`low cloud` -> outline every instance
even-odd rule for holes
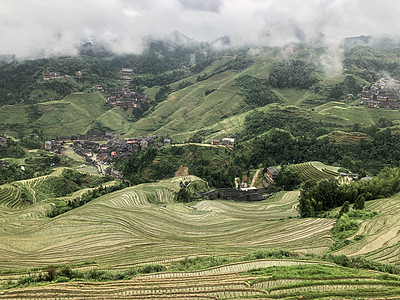
[[[185,9],[195,10],[202,11],[219,12],[222,2],[218,0],[180,0],[179,2],[182,4]]]
[[[13,54],[20,58],[45,57],[57,55],[74,55],[83,42],[90,41],[105,43],[117,53],[140,53],[143,48],[142,39],[149,35],[163,37],[174,31],[178,31],[196,40],[210,42],[222,36],[229,36],[232,46],[252,45],[257,46],[279,46],[301,40],[312,40],[322,33],[330,40],[359,35],[395,35],[400,25],[400,7],[397,0],[372,0],[367,2],[360,0],[228,0],[72,0],[65,1],[57,0],[1,0],[0,5],[0,55]]]

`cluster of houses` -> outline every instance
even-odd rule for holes
[[[152,145],[158,148],[164,147],[167,143],[168,144],[172,143],[170,139],[166,139],[162,142],[156,142],[158,136],[153,136],[149,137],[144,137],[125,140],[114,139],[110,140],[106,143],[101,144],[97,142],[88,140],[82,141],[73,141],[74,151],[79,155],[83,156],[88,163],[94,163],[96,162],[104,164],[110,164],[117,159],[123,159],[128,157],[132,155],[134,150],[139,148],[144,149]]]
[[[128,81],[132,79],[133,69],[131,68],[122,68],[120,72],[120,80],[123,81]]]
[[[150,103],[150,101],[145,94],[140,94],[132,91],[131,92],[129,88],[124,88],[120,89],[108,89],[105,91],[111,95],[107,98],[107,102],[111,104],[116,108],[123,108],[130,109],[139,108],[141,104],[141,103],[146,102]]]
[[[42,75],[43,80],[60,79],[68,79],[71,77],[68,75],[61,75],[61,73],[55,72],[43,72]]]
[[[363,181],[368,181],[373,179],[374,178],[368,175],[364,177],[360,177],[360,175],[356,173],[350,173],[340,172],[339,175],[339,180],[342,182],[349,183],[352,181],[362,180]]]
[[[400,81],[392,78],[382,78],[379,80],[368,89],[364,88],[362,95],[361,93],[362,101],[362,105],[374,108],[379,108],[400,109]]]
[[[54,140],[45,141],[44,145],[44,149],[47,151],[56,153],[61,155],[65,155],[61,152],[65,150],[65,143],[86,143],[92,141],[103,141],[112,139],[116,137],[116,132],[106,131],[102,133],[96,133],[85,135],[78,135],[70,137],[60,137]]]
[[[107,131],[102,133],[87,135],[81,135],[65,138],[59,138],[55,140],[45,141],[44,146],[45,150],[64,155],[62,152],[65,148],[65,143],[73,143],[69,146],[74,148],[75,153],[85,158],[87,164],[97,165],[100,173],[113,176],[114,178],[123,179],[122,173],[116,170],[111,166],[107,167],[103,173],[103,168],[99,165],[110,165],[117,159],[122,159],[127,158],[132,155],[134,150],[139,149],[144,149],[150,146],[153,146],[159,148],[165,147],[167,144],[171,144],[171,140],[167,138],[162,141],[159,141],[157,136],[135,138],[127,140],[121,140],[116,138],[116,134],[113,132]]]
[[[7,147],[7,139],[1,136],[0,137],[0,146],[3,147]]]
[[[233,138],[223,138],[222,140],[218,139],[212,139],[211,142],[212,145],[217,145],[217,146],[221,145],[222,146],[231,147],[233,148],[235,143],[235,139]]]
[[[183,65],[182,67],[181,65],[181,70],[186,74],[190,74],[191,72],[190,68],[187,66]]]
[[[57,140],[53,140],[49,141],[45,141],[44,145],[44,149],[47,151],[56,153],[61,155],[65,155],[61,152],[65,150],[65,147],[62,145],[65,144],[61,141]]]

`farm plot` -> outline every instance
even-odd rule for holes
[[[364,239],[356,243],[350,245],[336,252],[337,254],[356,255],[363,255],[370,259],[377,260],[398,265],[400,264],[400,260],[399,256],[400,250],[400,195],[399,194],[387,199],[380,199],[366,202],[366,208],[369,210],[374,210],[380,212],[381,214],[365,221],[361,225],[356,235],[364,235]]]
[[[334,265],[330,263],[325,263],[317,261],[298,260],[280,259],[264,259],[260,260],[250,261],[229,264],[204,270],[189,272],[171,272],[157,273],[137,276],[140,278],[169,278],[195,276],[205,276],[223,274],[236,273],[245,272],[251,269],[263,268],[277,266],[284,266],[307,265],[317,265],[319,264]]]
[[[334,221],[326,219],[284,219],[289,216],[295,217],[297,213],[294,206],[299,192],[279,193],[275,198],[257,203],[244,203],[220,201],[206,203],[200,202],[193,207],[173,202],[180,180],[200,180],[192,175],[165,180],[157,183],[144,184],[118,191],[93,200],[85,205],[51,219],[41,217],[21,224],[15,227],[3,224],[0,228],[0,247],[4,260],[0,260],[0,269],[38,267],[54,264],[79,263],[95,260],[99,267],[111,268],[129,263],[136,264],[157,260],[166,260],[184,256],[209,255],[239,255],[259,249],[283,248],[318,253],[327,250],[332,242],[330,231]],[[24,209],[24,214],[42,209],[46,202],[41,202]],[[221,208],[217,211],[207,209],[207,205]]]
[[[273,198],[258,202],[253,202],[247,203],[230,201],[220,200],[207,200],[201,201],[194,206],[198,212],[212,212],[229,215],[230,217],[258,219],[262,220],[269,219],[269,220],[290,217],[295,217],[299,214],[296,208],[298,203],[299,191],[292,191],[290,192],[278,192]]]
[[[367,271],[341,267],[332,264],[321,262],[290,260],[274,260],[250,261],[191,272],[176,272],[156,273],[138,276],[128,280],[124,280],[105,282],[74,282],[58,283],[42,286],[0,291],[0,299],[30,298],[39,299],[196,299],[211,299],[264,298],[285,298],[289,297],[320,298],[325,297],[330,298],[337,297],[349,299],[364,297],[385,297],[398,295],[400,288],[400,282],[391,277]],[[265,267],[260,269],[248,269],[257,266]]]
[[[254,278],[250,276],[241,276],[237,275],[206,276],[208,277],[191,276],[180,278],[171,278],[153,279],[137,278],[127,281],[120,281],[103,283],[85,282],[75,282],[60,284],[55,284],[47,286],[0,292],[0,299],[24,298],[47,299],[55,298],[60,299],[66,298],[71,299],[153,299],[213,299],[236,298],[244,296],[248,297],[267,294],[267,292],[249,287],[247,281]]]
[[[15,209],[22,209],[28,206],[37,202],[35,187],[37,184],[50,177],[56,176],[60,174],[63,168],[56,169],[56,171],[49,175],[34,178],[20,181],[16,181],[11,184],[7,184],[0,186],[0,206]]]
[[[2,185],[0,188],[0,205],[3,207],[12,208],[18,206],[20,202],[20,191],[12,185],[6,184],[7,185]]]
[[[321,168],[321,169],[315,166],[314,162],[305,162],[307,163],[302,163],[290,166],[291,169],[298,172],[299,175],[301,180],[305,181],[309,180],[316,181],[323,180],[321,179],[333,178],[339,175],[338,173],[326,167]]]

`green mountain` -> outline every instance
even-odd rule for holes
[[[234,298],[243,297],[298,298],[329,298],[396,297],[399,293],[399,238],[400,184],[399,111],[383,108],[371,108],[361,105],[361,95],[383,76],[400,77],[400,50],[396,48],[344,47],[342,61],[334,74],[326,72],[327,51],[323,48],[297,44],[282,48],[237,49],[215,50],[209,45],[194,42],[176,34],[174,41],[148,41],[148,48],[140,55],[113,56],[108,52],[86,47],[80,56],[7,63],[0,65],[0,137],[0,159],[0,253],[0,298],[161,298]],[[113,168],[123,172],[124,180],[97,175],[97,168],[89,165],[67,145],[63,156],[40,150],[45,139],[113,130],[122,138],[158,135],[157,143],[168,137],[172,139],[172,145],[132,150],[128,156],[114,161]],[[215,188],[232,188],[240,183],[268,189],[263,201],[242,202],[217,198],[218,192],[201,196],[197,194]],[[129,88],[129,97],[140,95],[140,107],[108,103],[107,98],[120,88]],[[235,147],[210,145],[211,138],[235,137]],[[273,165],[280,173],[273,184],[266,174]],[[356,174],[343,175],[352,172],[372,176],[353,183]],[[134,69],[133,73],[121,80],[121,68]],[[61,78],[46,79],[46,72],[57,72]],[[117,143],[115,153],[128,144]]]

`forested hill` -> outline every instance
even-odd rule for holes
[[[391,121],[394,130],[399,120],[396,111],[371,109],[359,105],[362,87],[369,86],[385,74],[398,78],[400,74],[400,49],[385,49],[362,46],[344,48],[343,64],[337,74],[328,74],[323,67],[327,49],[298,44],[283,48],[235,49],[216,50],[206,43],[179,43],[163,41],[149,41],[146,49],[141,55],[107,56],[107,51],[100,54],[86,50],[87,55],[4,63],[0,67],[0,134],[19,137],[40,133],[42,139],[83,134],[93,131],[114,130],[122,137],[144,136],[154,134],[172,138],[176,142],[192,141],[203,142],[213,138],[236,137],[243,140],[264,134],[268,130],[249,125],[245,118],[255,110],[286,115],[291,114],[324,124],[319,130],[325,134],[333,131],[354,132],[358,127],[376,124],[382,118]],[[149,100],[138,108],[116,109],[106,102],[110,89],[120,89],[124,87],[146,95]],[[133,69],[132,79],[120,81],[120,72],[123,67]],[[43,80],[43,72],[58,72],[62,79]],[[101,85],[103,91],[97,91],[93,85]],[[81,72],[82,76],[77,77],[77,72]]]
[[[207,64],[213,57],[211,49],[201,45],[184,47],[160,41],[149,41],[146,50],[140,55],[111,56],[107,57],[91,52],[87,49],[81,53],[90,54],[70,57],[30,60],[19,62],[15,61],[0,65],[0,105],[22,103],[29,104],[41,102],[51,99],[61,99],[72,92],[81,91],[91,87],[96,83],[100,83],[107,87],[115,87],[119,78],[118,73],[123,67],[135,69],[135,74],[147,74],[154,75],[181,68],[182,65],[188,64],[195,56],[197,68],[202,68],[203,64]],[[57,80],[43,81],[42,72],[56,72],[62,75],[71,75],[71,80]],[[84,75],[78,80],[75,75],[79,70]]]

